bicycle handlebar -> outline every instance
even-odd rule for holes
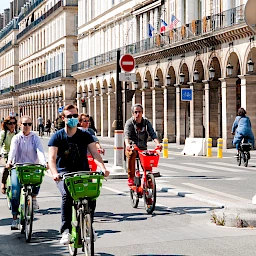
[[[133,147],[131,148],[139,152],[146,151],[144,150],[138,149],[140,148],[136,145],[130,145]],[[150,149],[150,151],[154,151],[155,152],[159,150],[160,150],[159,146],[157,146],[153,149]]]
[[[65,178],[77,176],[84,175],[100,175],[104,176],[104,172],[102,171],[93,171],[95,172],[87,171],[82,171],[80,172],[63,173],[59,173],[60,180],[61,179],[63,179],[64,181]]]
[[[23,166],[27,166],[28,168],[31,167],[38,167],[38,168],[46,170],[47,169],[45,165],[38,164],[32,163],[26,162],[28,163],[16,163],[10,168],[13,168]]]

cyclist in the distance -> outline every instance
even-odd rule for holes
[[[156,144],[160,150],[162,150],[162,146],[159,141],[153,128],[149,120],[143,117],[143,108],[141,104],[134,104],[131,108],[132,117],[126,121],[124,130],[125,148],[125,153],[127,158],[128,164],[128,185],[130,186],[134,184],[135,168],[136,154],[138,153],[130,146],[132,141],[138,148],[142,150],[147,150],[147,145],[148,137],[149,135]]]
[[[95,143],[91,135],[86,131],[77,128],[78,122],[78,109],[73,105],[68,105],[63,108],[62,118],[65,122],[65,128],[57,131],[51,138],[48,144],[49,148],[49,167],[52,173],[53,179],[57,182],[57,186],[62,196],[61,213],[61,221],[62,219],[61,229],[62,237],[60,241],[61,244],[65,245],[69,244],[71,237],[72,205],[73,200],[64,182],[60,177],[59,173],[63,173],[83,171],[89,171],[89,166],[87,156],[87,146],[90,151],[93,158],[98,167],[104,172],[105,177],[109,176],[109,171],[107,170],[101,157],[97,150]],[[90,207],[92,210],[91,214],[93,219],[94,212],[96,205],[96,201],[89,201]]]

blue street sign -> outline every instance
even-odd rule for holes
[[[188,88],[182,88],[181,91],[181,100],[184,101],[192,101],[193,99],[193,93],[192,89]]]
[[[64,106],[58,108],[58,113],[62,113],[64,108]]]

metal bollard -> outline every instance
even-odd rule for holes
[[[217,141],[217,158],[221,158],[224,156],[222,155],[223,149],[223,139],[221,138],[220,137]]]
[[[168,158],[168,138],[163,138],[163,158]]]
[[[207,157],[212,157],[212,138],[207,138]]]

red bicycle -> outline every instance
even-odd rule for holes
[[[91,154],[89,154],[87,155],[89,167],[90,171],[95,171],[97,170],[97,166]],[[100,149],[98,149],[99,154],[100,154],[104,155],[104,151],[103,151]],[[104,160],[103,158],[103,162],[106,163],[108,163],[108,160]]]
[[[156,184],[154,176],[151,168],[158,166],[159,156],[159,148],[157,147],[153,150],[141,150],[136,146],[134,144],[133,149],[137,151],[136,162],[136,167],[134,181],[134,185],[130,186],[130,193],[131,201],[133,208],[138,208],[139,198],[143,197],[144,201],[144,206],[147,213],[150,214],[154,211],[156,203]],[[143,171],[141,178],[140,171],[141,167]]]

